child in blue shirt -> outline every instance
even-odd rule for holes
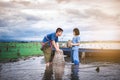
[[[72,45],[71,59],[72,61],[75,65],[79,65],[79,53],[78,49],[79,51],[80,39],[79,35],[80,33],[78,28],[74,28],[73,31],[73,33],[74,37],[73,37],[71,45]]]

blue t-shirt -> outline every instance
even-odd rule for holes
[[[58,42],[58,36],[57,38],[56,33],[52,33],[47,35],[46,35],[43,40],[42,42],[44,42],[44,43],[49,41],[49,44],[51,40],[52,41]]]
[[[74,38],[73,36],[72,43],[75,44],[80,42],[80,37],[79,36],[75,36]],[[73,45],[72,50],[79,49],[79,46],[74,46]]]

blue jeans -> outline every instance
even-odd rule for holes
[[[79,53],[77,48],[76,50],[72,50],[71,53],[71,59],[72,63],[76,64],[74,65],[79,65],[79,61],[80,63],[79,58]]]

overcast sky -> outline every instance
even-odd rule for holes
[[[80,38],[81,36],[81,41],[91,41],[98,40],[96,41],[107,40],[120,40],[120,0],[0,0],[0,40],[27,40],[29,41],[34,40],[38,40],[38,41],[42,40],[43,36],[45,36],[47,34],[55,31],[57,27],[60,27],[64,29],[64,32],[62,37],[60,37],[60,40],[67,40],[72,39],[73,34],[72,31],[75,27],[79,28],[81,33]]]

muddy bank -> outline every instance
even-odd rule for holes
[[[0,63],[4,63],[17,62],[23,60],[24,60],[24,61],[33,57],[39,57],[44,55],[42,53],[42,55],[30,56],[26,56],[15,58],[4,58],[0,59]]]

